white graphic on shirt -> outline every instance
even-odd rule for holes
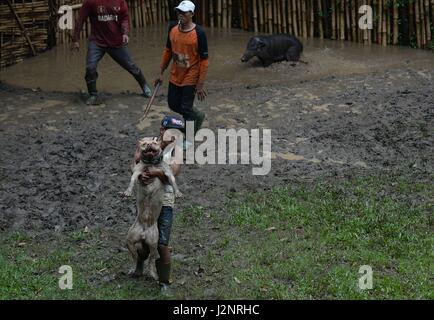
[[[180,67],[183,68],[189,68],[190,66],[190,56],[187,54],[178,53],[174,52],[173,55],[174,62]]]

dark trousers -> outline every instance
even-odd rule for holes
[[[95,42],[91,41],[88,43],[88,47],[86,63],[86,73],[85,78],[87,85],[89,94],[93,95],[97,94],[96,81],[98,77],[97,68],[98,63],[106,53],[123,68],[131,74],[136,80],[139,84],[141,89],[146,85],[146,81],[140,69],[132,60],[126,47],[114,48],[110,48],[102,47],[98,46]]]
[[[159,240],[158,243],[160,245],[168,246],[170,237],[173,219],[173,208],[168,206],[163,206],[158,219]]]
[[[173,83],[169,82],[168,95],[168,102],[169,108],[173,111],[182,115],[185,121],[194,121],[196,126],[196,122],[201,112],[193,107],[196,91],[196,86],[193,85],[181,86],[174,85]],[[195,133],[198,129],[200,128],[195,128]]]

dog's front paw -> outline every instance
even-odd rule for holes
[[[130,197],[132,196],[132,192],[131,190],[127,190],[123,192],[121,192],[122,196],[126,197]]]
[[[128,276],[131,278],[139,278],[143,276],[143,272],[141,272],[137,270],[131,270],[130,272],[129,270]]]
[[[178,192],[175,192],[175,197],[178,198],[183,197],[183,195],[180,191],[176,191]]]

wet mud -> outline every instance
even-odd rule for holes
[[[366,48],[335,42],[305,42],[304,59],[310,64],[292,67],[285,62],[275,64],[265,70],[254,63],[243,65],[239,60],[250,33],[234,31],[228,35],[215,31],[209,33],[211,59],[207,85],[209,94],[205,102],[196,102],[197,107],[206,112],[207,118],[203,126],[215,130],[222,128],[248,129],[263,128],[272,129],[272,170],[267,176],[252,176],[252,165],[184,165],[177,181],[185,197],[175,205],[177,212],[192,205],[199,205],[209,212],[214,209],[225,215],[224,204],[232,194],[266,190],[278,185],[296,184],[305,181],[333,181],[353,175],[364,175],[374,172],[407,172],[423,182],[433,170],[434,57],[431,53],[400,48]],[[117,194],[127,187],[130,175],[129,166],[137,138],[157,134],[160,120],[164,114],[171,114],[166,102],[166,87],[160,92],[146,122],[137,123],[148,100],[136,93],[134,80],[126,73],[115,80],[111,77],[120,70],[107,56],[99,69],[104,105],[88,107],[84,103],[85,95],[77,92],[84,88],[83,71],[64,62],[62,56],[84,66],[84,55],[70,57],[65,50],[58,49],[2,71],[0,119],[0,144],[2,155],[0,159],[0,231],[23,230],[30,232],[61,232],[99,227],[126,230],[135,218],[135,201],[125,201]],[[157,29],[147,41],[132,35],[131,46],[143,47],[144,57],[140,58],[140,49],[131,50],[141,65],[147,66],[146,73],[157,70],[165,31]],[[67,68],[71,73],[66,77],[59,77]]]

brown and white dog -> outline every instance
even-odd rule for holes
[[[146,167],[155,167],[163,169],[168,181],[173,188],[176,197],[181,197],[182,193],[179,190],[169,164],[162,160],[163,152],[161,145],[161,141],[157,138],[144,138],[139,140],[140,160],[134,167],[129,186],[123,195],[128,197],[132,195],[133,188],[136,188],[137,218],[129,230],[127,236],[127,246],[135,264],[135,270],[129,274],[133,277],[140,277],[143,273],[144,262],[149,256],[148,263],[150,275],[157,281],[158,277],[155,262],[159,257],[158,250],[158,245],[159,233],[157,225],[159,215],[163,205],[164,185],[159,178],[154,178],[150,184],[146,185],[139,183],[139,176]]]

